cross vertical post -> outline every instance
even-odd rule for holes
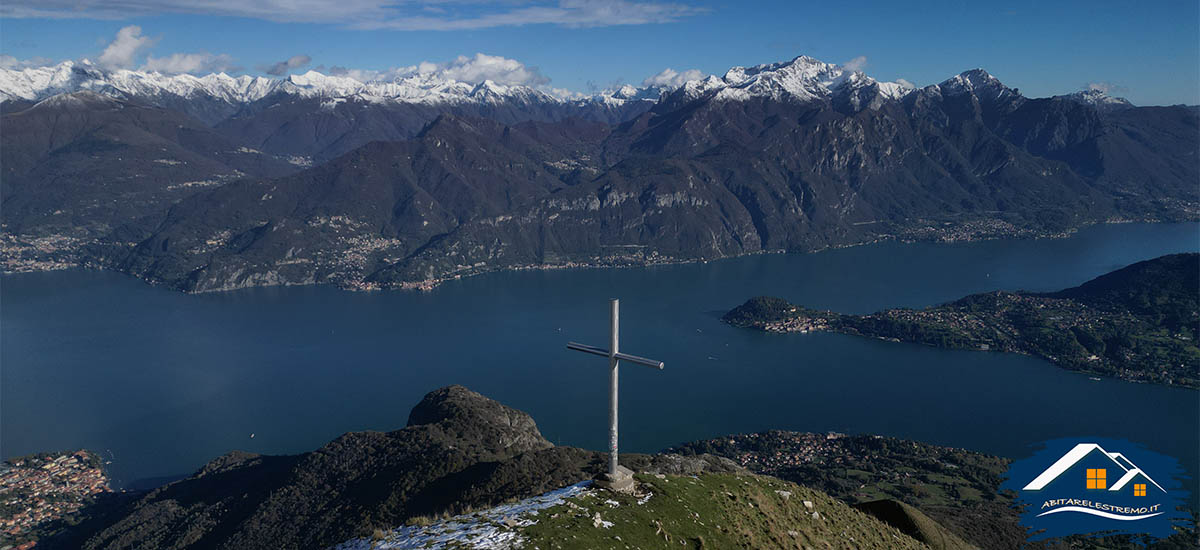
[[[609,414],[609,439],[608,482],[616,482],[612,487],[616,490],[620,487],[627,489],[633,486],[633,480],[628,470],[620,467],[618,457],[618,409],[619,365],[622,360],[662,370],[665,365],[660,361],[619,352],[619,299],[611,299],[610,304],[610,319],[611,323],[610,344],[608,349],[571,342],[566,345],[568,349],[579,351],[608,358],[610,371]]]
[[[609,416],[610,422],[609,445],[610,449],[609,468],[609,474],[617,475],[618,459],[618,408],[619,362],[617,358],[619,343],[619,299],[611,299],[611,306],[610,370],[610,412]]]

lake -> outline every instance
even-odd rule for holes
[[[770,334],[724,326],[719,315],[754,295],[777,295],[807,306],[860,314],[895,306],[922,307],[993,289],[1058,290],[1134,262],[1168,253],[1200,250],[1200,224],[1095,225],[1068,239],[1010,240],[942,245],[887,243],[799,255],[762,255],[698,264],[641,268],[503,272],[450,282],[428,292],[354,293],[327,287],[269,288],[190,296],[108,272],[70,271],[0,277],[0,445],[3,456],[85,447],[104,452],[116,485],[188,473],[232,448],[270,454],[308,451],[347,431],[401,429],[411,408],[429,390],[458,383],[532,414],[545,436],[556,443],[603,450],[607,436],[607,361],[564,349],[568,340],[607,346],[608,298],[622,299],[622,351],[666,361],[665,371],[630,365],[621,370],[621,449],[648,452],[699,438],[770,429],[884,434],[1014,457],[1029,455],[1031,443],[1059,437],[1096,436],[1129,439],[1179,459],[1193,475],[1197,472],[1200,399],[1196,391],[1089,377],[1059,369],[1040,359],[1011,354],[953,351],[832,334]]]

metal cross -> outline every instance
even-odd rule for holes
[[[611,329],[610,348],[607,350],[597,347],[570,342],[566,345],[568,349],[609,357],[610,373],[610,405],[609,418],[610,422],[609,439],[610,454],[609,465],[609,474],[617,475],[618,459],[618,367],[619,361],[626,361],[656,368],[661,370],[665,366],[663,362],[627,354],[619,352],[619,299],[611,299]]]

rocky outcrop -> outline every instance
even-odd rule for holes
[[[604,469],[604,454],[570,447],[556,447],[542,437],[532,417],[460,386],[449,386],[431,392],[411,411],[407,427],[391,432],[351,432],[310,453],[290,456],[268,456],[235,451],[209,462],[192,476],[139,495],[128,495],[96,505],[82,524],[53,540],[45,540],[38,547],[100,549],[301,549],[325,547],[355,537],[369,536],[377,528],[391,528],[415,517],[457,513],[536,495],[590,478]],[[742,470],[729,460],[706,456],[699,457],[622,455],[622,462],[639,471],[676,473],[731,472]]]
[[[510,452],[514,454],[547,449],[554,446],[541,436],[533,419],[526,413],[510,408],[459,385],[453,385],[430,393],[409,413],[408,428],[432,425],[452,425],[459,429],[456,437],[472,441],[486,442],[501,452]]]

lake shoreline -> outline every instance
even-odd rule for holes
[[[950,245],[886,243],[807,254],[770,254],[648,269],[571,269],[498,272],[444,283],[431,292],[346,292],[331,285],[257,288],[191,295],[149,285],[113,271],[64,271],[10,275],[3,278],[3,448],[13,454],[58,448],[91,448],[113,452],[116,483],[186,473],[230,448],[265,454],[290,454],[312,448],[348,431],[393,429],[404,424],[403,404],[416,401],[423,390],[455,383],[476,387],[532,413],[549,439],[567,446],[604,449],[606,412],[603,391],[591,362],[562,349],[567,341],[593,343],[607,333],[606,299],[622,299],[623,349],[667,361],[664,371],[629,370],[622,388],[625,448],[649,453],[683,441],[770,429],[879,434],[1018,457],[1033,442],[1086,433],[1135,440],[1179,457],[1194,471],[1195,392],[1181,388],[1088,379],[1029,356],[984,354],[893,344],[838,334],[783,338],[724,325],[718,316],[756,293],[785,296],[817,308],[863,314],[894,307],[925,307],[977,292],[1016,288],[1043,291],[1065,288],[1149,256],[1196,249],[1197,224],[1125,224],[1090,228],[1066,239],[1000,240]],[[1122,416],[1115,407],[1102,407],[1088,419],[1070,413],[1099,403],[1136,403],[1152,422]]]
[[[1038,293],[1002,290],[969,295],[949,302],[920,309],[893,308],[860,315],[813,309],[773,296],[756,296],[725,314],[721,319],[730,325],[773,333],[833,332],[896,342],[904,341],[946,349],[1019,353],[1043,359],[1068,371],[1199,390],[1200,330],[1195,329],[1200,320],[1200,253],[1181,253],[1145,260],[1099,276],[1080,285],[1058,291]]]
[[[35,243],[78,240],[70,237],[53,235],[31,239],[17,247],[12,246],[22,238],[8,234],[3,235],[4,246],[0,253],[5,275],[75,270],[109,271],[133,278],[147,284],[194,295],[228,292],[253,288],[316,286],[328,286],[352,292],[411,291],[428,292],[446,283],[487,274],[507,272],[609,269],[622,269],[699,264],[763,255],[786,254],[812,254],[891,242],[906,244],[926,243],[937,244],[959,244],[1006,240],[1067,239],[1090,227],[1131,224],[1168,224],[1200,222],[1200,216],[1181,219],[1148,218],[1144,219],[1117,218],[1087,223],[1059,231],[1042,231],[1009,227],[1016,232],[1002,233],[992,228],[984,228],[981,233],[960,234],[962,230],[987,224],[1008,223],[1000,219],[975,220],[943,227],[921,226],[900,233],[880,235],[874,238],[850,243],[834,244],[803,251],[763,250],[715,257],[679,258],[655,255],[653,259],[639,260],[617,257],[555,263],[467,267],[444,276],[421,280],[382,284],[363,279],[348,281],[318,281],[314,280],[265,282],[262,278],[247,278],[245,284],[235,284],[199,290],[187,290],[166,282],[139,276],[92,261],[76,252],[18,263],[13,257],[43,245]],[[83,245],[71,245],[81,249]]]

